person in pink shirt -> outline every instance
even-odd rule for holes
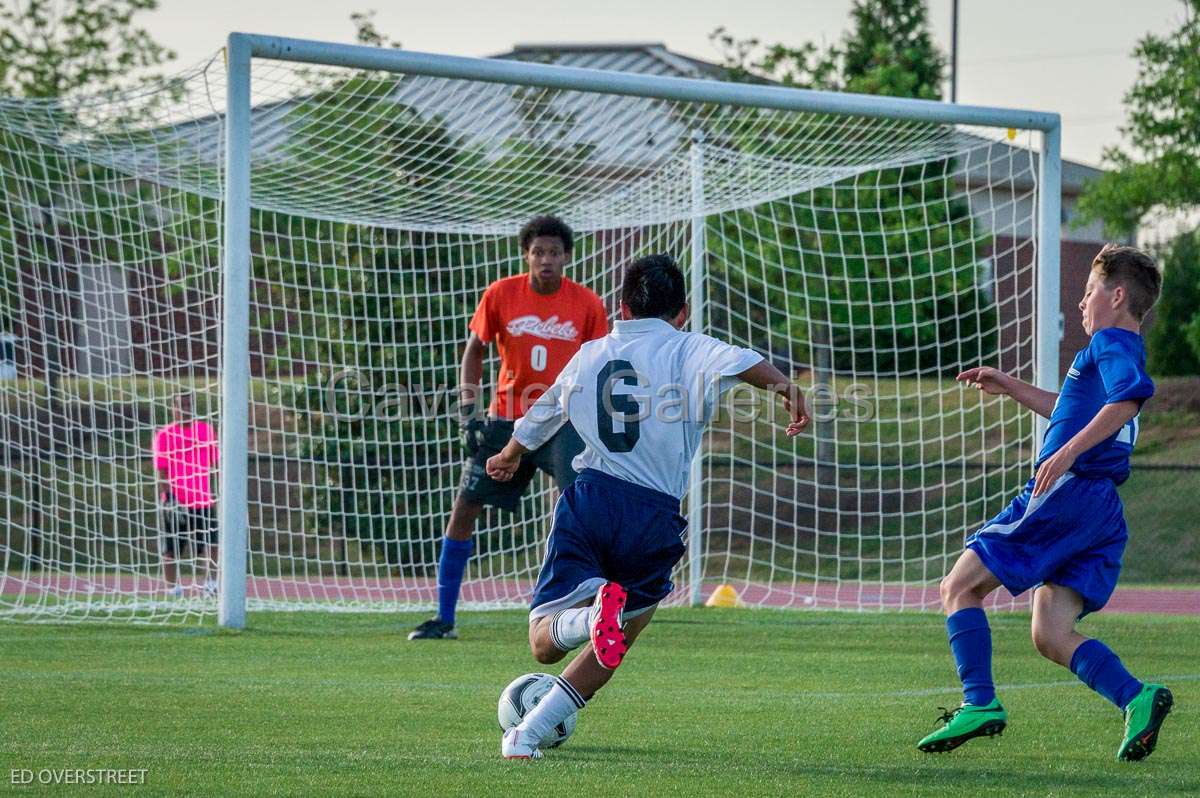
[[[162,557],[165,579],[174,595],[182,595],[182,586],[178,584],[178,569],[176,561],[179,549],[185,544],[190,543],[197,558],[207,554],[205,591],[211,593],[216,592],[217,531],[215,499],[212,489],[212,474],[218,462],[218,444],[214,428],[203,420],[195,418],[192,394],[186,392],[178,394],[174,401],[174,420],[154,434],[153,454],[165,527]]]

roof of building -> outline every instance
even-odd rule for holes
[[[587,173],[572,177],[588,199],[575,210],[609,222],[647,218],[644,209],[651,206],[656,214],[693,213],[694,202],[688,182],[637,180],[662,169],[690,169],[680,157],[694,136],[695,121],[674,104],[643,97],[565,92],[555,98],[551,113],[543,114],[539,92],[527,93],[520,87],[484,84],[467,93],[463,82],[434,76],[413,80],[398,76],[387,98],[436,124],[485,158],[504,159],[513,140],[528,138],[539,147],[549,142],[564,152],[587,152]],[[1007,180],[1006,190],[1014,194],[1030,194],[1036,180],[1038,158],[1031,150],[1000,139],[995,130],[985,138],[966,129],[936,131],[902,130],[896,140],[861,145],[846,158],[829,142],[839,132],[823,122],[793,143],[790,136],[781,158],[750,156],[736,163],[713,157],[704,196],[710,207],[736,207],[747,195],[744,187],[765,180],[772,196],[785,196],[898,162],[922,162],[943,157],[960,158],[956,180],[968,191],[991,189],[998,175]],[[496,58],[673,77],[724,79],[723,66],[671,52],[661,42],[520,44]],[[324,217],[331,198],[323,184],[304,185],[300,192],[284,161],[296,128],[296,104],[314,101],[303,94],[254,105],[254,156],[279,161],[277,173],[260,177],[256,188],[263,207]],[[132,168],[161,157],[167,142],[180,157],[179,176],[216,195],[221,189],[203,169],[194,175],[194,162],[220,163],[224,120],[215,115],[156,130],[152,146],[131,146],[112,153],[113,162]],[[365,220],[395,219],[397,213],[416,213],[411,196],[403,196],[403,210],[372,195],[336,195],[339,208]],[[1102,171],[1064,160],[1062,172],[1064,197],[1073,197]],[[715,119],[718,133],[727,120]]]
[[[663,42],[546,42],[542,43],[517,43],[512,50],[489,57],[584,68],[608,70],[641,74],[704,79],[723,79],[726,71],[721,65],[670,51]],[[1085,184],[1103,175],[1103,170],[1084,164],[1064,159],[1062,163],[1062,186],[1064,194],[1075,195],[1081,192]]]
[[[672,52],[662,42],[617,42],[613,43],[519,43],[510,51],[492,56],[492,58],[551,63],[556,65],[663,76],[712,79],[724,77],[724,69],[720,65]]]

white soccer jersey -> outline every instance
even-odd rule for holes
[[[549,389],[515,425],[513,437],[528,450],[540,448],[569,420],[586,445],[584,451],[572,462],[577,471],[589,468],[680,498],[686,493],[690,464],[720,393],[735,384],[730,378],[758,364],[764,358],[752,350],[731,345],[703,334],[679,331],[662,319],[617,320],[610,335],[583,344]]]

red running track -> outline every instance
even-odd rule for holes
[[[773,587],[758,583],[732,583],[745,602],[752,605],[822,609],[936,609],[939,605],[937,586],[869,583],[797,583]],[[247,582],[247,597],[261,601],[318,604],[334,602],[379,606],[388,604],[435,605],[437,588],[433,579],[371,578],[348,578],[317,576],[307,580],[252,577]],[[106,574],[91,579],[71,574],[35,574],[25,577],[0,574],[0,594],[5,602],[35,603],[43,593],[103,604],[103,594],[121,596],[117,603],[126,604],[132,594],[163,598],[165,585],[156,577]],[[1115,613],[1200,614],[1200,588],[1165,588],[1119,587],[1103,612]],[[463,585],[462,601],[465,605],[495,603],[519,604],[527,601],[532,587],[529,582],[513,580],[474,580]],[[992,596],[988,608],[997,610],[1028,609],[1029,592],[1015,600],[1002,589]],[[686,595],[677,590],[666,603],[679,604],[686,602]],[[707,583],[701,591],[705,600],[716,587]]]

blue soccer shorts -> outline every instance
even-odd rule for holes
[[[619,582],[628,594],[624,616],[633,617],[653,607],[673,590],[671,572],[685,551],[686,521],[679,512],[679,500],[672,496],[592,469],[583,469],[574,482],[563,491],[555,507],[553,524],[545,557],[531,603],[531,621],[591,599],[599,586],[609,581]]]
[[[1106,604],[1117,584],[1128,533],[1115,483],[1108,479],[1089,479],[1069,473],[1059,479],[1048,492],[1036,498],[1032,496],[1033,478],[1005,509],[967,539],[966,548],[975,551],[987,568],[1014,596],[1045,582],[1071,587],[1083,597],[1084,607],[1082,615],[1099,610]]]

